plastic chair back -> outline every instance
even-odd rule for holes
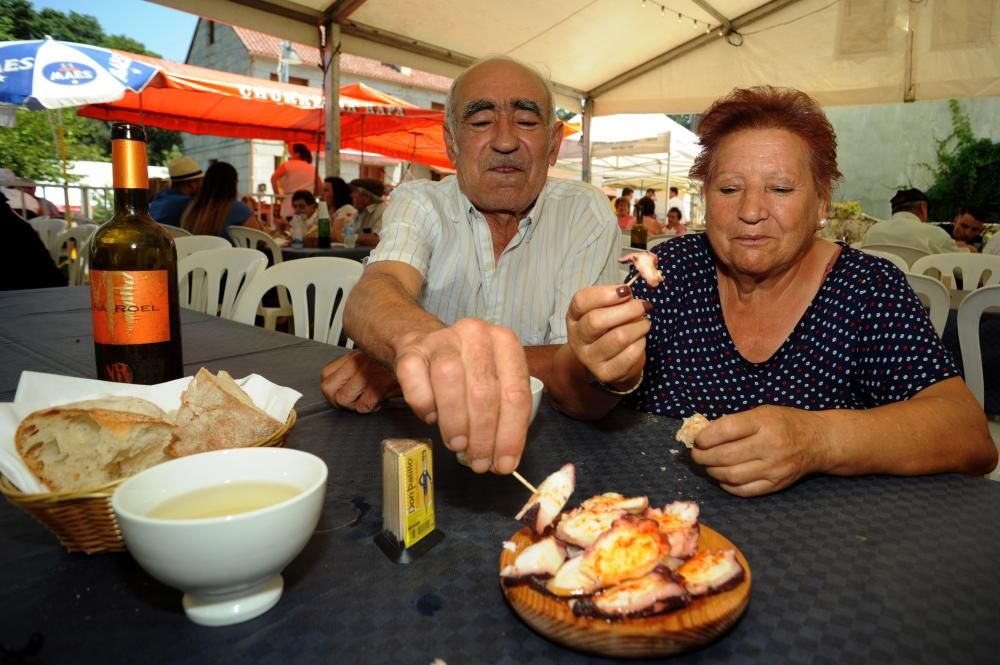
[[[57,236],[66,229],[68,225],[66,219],[42,217],[31,218],[28,222],[39,236],[47,249],[51,252]]]
[[[230,226],[225,229],[234,246],[261,250],[271,255],[271,265],[283,262],[283,256],[280,247],[272,236],[263,231],[249,227],[241,226]]]
[[[180,227],[161,223],[160,226],[169,233],[172,237],[176,238],[180,237],[184,237],[192,235],[189,231]]]
[[[89,283],[89,242],[98,227],[94,225],[87,224],[70,227],[58,234],[53,241],[49,252],[58,266],[64,253],[68,268],[68,286],[77,286]]]
[[[195,252],[178,261],[179,289],[182,307],[229,319],[233,318],[233,310],[239,295],[266,266],[267,258],[263,253],[256,250],[228,247]],[[196,274],[200,277],[195,285],[193,278]]]
[[[911,271],[917,274],[938,273],[942,282],[947,286],[966,291],[973,291],[981,287],[1000,283],[1000,256],[962,252],[958,253],[934,254],[923,258],[912,264]]]
[[[873,249],[870,247],[862,247],[860,250],[867,254],[885,259],[889,261],[903,272],[906,273],[910,271],[910,267],[904,258],[894,253]]]
[[[928,252],[918,248],[892,244],[870,243],[864,243],[860,248],[862,251],[873,250],[885,253],[890,253],[900,257],[906,262],[908,266],[912,266],[914,262],[920,258],[928,256]]]
[[[232,244],[220,236],[198,235],[174,237],[178,261],[196,252],[215,249],[232,248]]]
[[[935,331],[939,337],[943,336],[950,309],[950,296],[948,290],[937,280],[927,276],[910,273],[906,273],[906,277],[910,286],[929,310],[929,317]]]
[[[244,290],[240,296],[233,314],[234,320],[253,325],[261,299],[270,289],[280,286],[287,288],[291,299],[293,314],[293,331],[296,336],[336,345],[340,339],[343,327],[343,310],[348,295],[363,273],[362,263],[349,259],[333,257],[311,257],[286,262],[270,267],[257,276]],[[346,346],[352,347],[354,343],[348,340]]]
[[[959,307],[957,317],[957,324],[965,382],[982,407],[985,402],[985,392],[982,353],[980,343],[980,320],[984,310],[990,307],[1000,307],[1000,285],[995,284],[977,289],[964,298]]]

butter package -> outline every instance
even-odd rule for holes
[[[383,528],[376,541],[386,554],[397,562],[406,563],[418,557],[443,538],[443,534],[435,528],[434,481],[432,451],[430,441],[409,439],[385,439],[382,444],[383,484]]]

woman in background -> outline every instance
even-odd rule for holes
[[[225,228],[229,226],[247,226],[261,228],[252,210],[243,203],[237,200],[238,173],[231,164],[224,162],[214,162],[206,171],[201,189],[185,210],[181,219],[181,226],[195,235],[218,235],[228,239]]]
[[[336,242],[343,242],[343,231],[345,226],[354,222],[357,212],[352,203],[351,188],[341,177],[331,176],[324,180],[323,194],[332,218],[331,227],[331,239]]]

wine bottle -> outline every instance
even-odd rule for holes
[[[630,237],[630,244],[632,248],[645,250],[648,236],[648,232],[646,227],[643,222],[643,210],[641,205],[636,205],[635,210],[635,222],[631,230]]]
[[[148,171],[144,126],[128,123],[113,123],[111,134],[113,179],[115,210],[113,216],[94,233],[89,245],[91,304],[98,379],[128,383],[154,384],[182,377],[184,373],[181,344],[176,251],[172,237],[148,214]]]
[[[327,206],[325,201],[320,201],[318,205],[317,244],[321,248],[329,248],[331,244],[330,233],[330,221]]]

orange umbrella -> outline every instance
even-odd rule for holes
[[[126,55],[158,67],[160,72],[141,94],[128,93],[118,101],[87,105],[79,109],[79,115],[105,120],[129,121],[189,133],[241,138],[273,139],[323,145],[324,101],[321,89],[280,83],[132,54]],[[449,167],[443,144],[442,126],[444,115],[442,111],[424,109],[360,83],[342,86],[340,93],[341,119],[341,145],[426,164]]]

